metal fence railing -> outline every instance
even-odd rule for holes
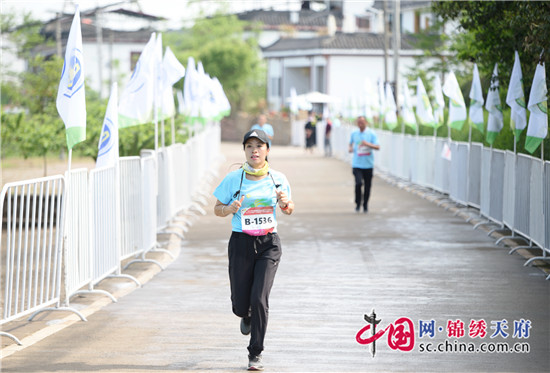
[[[506,228],[513,235],[501,237],[496,243],[508,238],[523,239],[531,245],[515,247],[511,252],[521,248],[542,249],[542,255],[526,260],[525,266],[536,260],[550,260],[550,163],[527,155],[487,148],[478,143],[461,143],[442,138],[413,136],[385,131],[376,130],[381,148],[379,152],[375,152],[377,170],[390,174],[401,180],[431,189],[448,197],[450,201],[463,206],[477,208],[481,220],[473,228],[486,224],[491,224],[497,227],[488,233]],[[332,144],[334,156],[345,161],[349,161],[348,147],[350,136],[355,127],[341,126],[333,129]],[[444,154],[448,146],[450,150],[450,159]]]
[[[0,210],[3,215],[3,228],[0,237],[0,254],[5,254],[6,260],[1,262],[0,271],[4,287],[2,297],[0,326],[30,314],[30,321],[37,313],[49,310],[64,310],[76,313],[82,320],[87,320],[75,309],[70,307],[69,300],[73,295],[93,292],[105,294],[115,301],[114,295],[96,288],[97,284],[107,277],[118,276],[127,278],[140,285],[138,280],[122,272],[122,262],[127,260],[126,266],[136,261],[154,262],[163,268],[159,262],[146,258],[146,254],[154,250],[169,252],[158,248],[157,234],[181,213],[191,209],[205,189],[206,184],[212,181],[213,171],[220,156],[221,131],[218,123],[206,125],[198,130],[185,144],[176,144],[158,151],[143,151],[141,156],[120,158],[118,164],[89,171],[85,169],[72,170],[64,175],[5,184],[0,195]],[[4,330],[0,335],[9,337],[17,343],[22,344],[16,336]]]
[[[63,175],[5,184],[0,197],[0,210],[5,218],[6,230],[0,233],[0,250],[6,253],[2,271],[4,280],[1,326],[13,320],[47,308],[53,305],[61,306],[62,264],[62,247],[64,212],[66,190]],[[0,335],[9,337],[17,343],[22,344],[14,335],[0,331]],[[65,308],[81,316],[79,312],[73,309]]]

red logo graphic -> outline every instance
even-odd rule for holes
[[[414,325],[411,319],[406,317],[401,317],[384,329],[374,333],[374,334],[367,338],[363,338],[363,334],[371,329],[371,324],[367,325],[360,330],[356,335],[356,339],[359,344],[367,345],[373,343],[381,337],[388,331],[388,336],[387,341],[389,347],[394,350],[398,350],[407,352],[413,350],[415,342],[414,331]]]

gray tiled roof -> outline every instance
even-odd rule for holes
[[[145,29],[134,31],[125,31],[113,30],[106,28],[102,28],[103,39],[109,38],[112,35],[114,42],[119,43],[125,42],[134,43],[145,43],[149,40],[151,33],[155,30]],[[91,41],[92,42],[96,40],[97,36],[97,30],[95,25],[84,21],[81,24],[81,31],[83,42]],[[72,15],[60,18],[61,34],[61,39],[66,44],[72,22]],[[45,23],[41,30],[41,34],[47,38],[55,41],[56,23],[54,20],[49,22]]]
[[[372,33],[337,33],[333,36],[326,36],[311,38],[281,38],[273,44],[262,49],[265,52],[275,52],[296,50],[319,49],[354,49],[379,50],[384,48],[384,35]],[[414,37],[407,35],[402,35],[401,40],[401,49],[407,50],[411,50],[415,49],[413,45]],[[392,46],[390,37],[390,47]]]
[[[237,14],[237,16],[240,20],[252,22],[260,22],[269,27],[275,27],[285,25],[293,25],[300,28],[315,28],[326,27],[328,15],[331,14],[335,17],[337,27],[341,27],[343,16],[341,12],[333,11],[324,11],[302,10],[298,11],[298,22],[295,24],[291,22],[291,11],[260,10],[253,10]]]
[[[417,9],[430,8],[432,1],[430,0],[408,0],[404,1],[400,1],[400,10],[411,9]],[[383,6],[384,0],[375,0],[372,8],[383,10],[384,4]],[[389,10],[393,9],[393,0],[387,4]]]

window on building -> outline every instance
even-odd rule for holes
[[[362,30],[371,31],[371,22],[370,17],[356,17],[356,24],[357,28]]]

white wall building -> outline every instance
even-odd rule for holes
[[[261,22],[260,44],[263,58],[267,61],[267,102],[270,110],[278,110],[288,105],[287,101],[291,88],[295,88],[298,94],[316,91],[340,97],[345,101],[354,96],[364,95],[366,90],[376,90],[376,82],[385,79],[385,71],[387,67],[389,81],[394,81],[393,39],[388,46],[388,60],[384,59],[384,0],[368,1],[333,0],[315,3],[324,3],[327,7],[323,10],[303,9],[299,11],[250,11],[237,15],[242,20]],[[400,1],[401,47],[399,53],[399,80],[415,65],[414,57],[421,55],[422,51],[414,49],[410,35],[429,28],[434,22],[430,7],[431,1],[420,1]],[[392,32],[396,1],[386,1],[386,8],[390,33]]]
[[[367,33],[338,33],[333,36],[327,36],[305,39],[282,39],[270,46],[263,49],[263,56],[267,61],[268,71],[267,94],[268,105],[271,110],[279,110],[284,106],[288,106],[287,99],[290,95],[291,88],[295,87],[297,94],[317,91],[341,98],[344,103],[349,99],[364,95],[368,84],[375,85],[378,80],[384,80],[384,35]],[[408,36],[403,36],[401,46],[398,71],[402,75],[415,65],[414,57],[423,54],[420,50],[414,49]],[[388,62],[389,81],[395,80],[393,66],[393,50],[390,48]]]

